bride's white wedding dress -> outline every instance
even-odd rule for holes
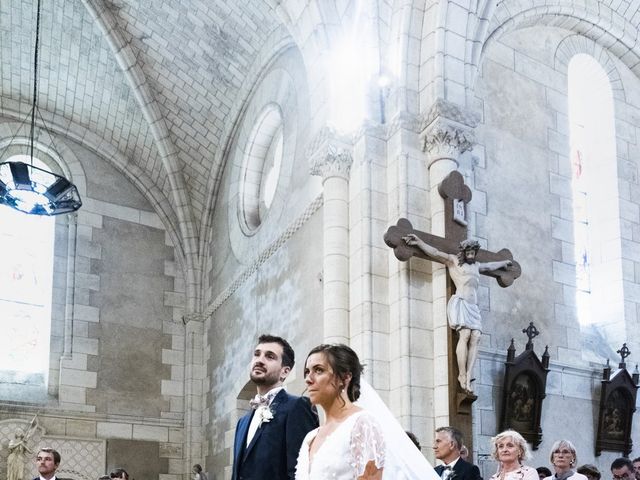
[[[363,409],[346,418],[325,440],[310,459],[309,448],[318,433],[318,429],[313,430],[307,434],[301,446],[296,469],[296,480],[354,480],[363,474],[368,461],[373,460],[378,468],[383,468],[385,456],[385,446],[382,432],[376,420]]]
[[[410,440],[401,426],[372,387],[363,379],[361,383],[361,396],[355,404],[363,409],[344,420],[325,440],[315,453],[313,458],[309,459],[309,446],[317,434],[318,428],[309,432],[302,443],[296,468],[296,480],[355,480],[362,475],[368,461],[374,460],[378,468],[383,467],[383,480],[441,480],[431,465]]]

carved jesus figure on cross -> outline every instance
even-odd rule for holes
[[[450,326],[458,332],[458,342],[455,349],[456,357],[455,364],[458,368],[458,381],[462,389],[471,394],[472,369],[476,359],[481,332],[481,317],[477,302],[477,295],[481,274],[495,278],[501,287],[508,287],[521,275],[521,267],[507,248],[496,252],[480,249],[478,242],[473,240],[465,240],[467,233],[465,215],[465,205],[471,201],[471,189],[465,185],[461,172],[453,171],[438,185],[438,192],[445,202],[445,238],[414,229],[410,221],[405,218],[400,218],[396,225],[389,227],[384,236],[385,243],[392,248],[397,259],[401,261],[406,261],[415,256],[445,264],[450,277],[456,288],[456,293],[449,299],[447,307],[447,315]],[[454,381],[453,375],[450,381]]]
[[[459,243],[459,253],[455,255],[443,252],[428,244],[415,234],[411,233],[402,237],[407,245],[417,247],[428,256],[441,262],[447,267],[451,278],[456,288],[456,292],[449,300],[447,306],[447,316],[450,327],[458,332],[459,338],[456,348],[456,354],[459,372],[458,381],[461,387],[467,391],[471,392],[471,373],[477,356],[479,343],[482,331],[482,320],[478,304],[477,294],[480,281],[480,273],[486,273],[505,268],[513,264],[512,260],[505,260],[490,262],[476,262],[476,255],[481,247],[477,241],[468,239]]]

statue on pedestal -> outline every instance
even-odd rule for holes
[[[33,454],[33,451],[28,447],[28,443],[34,432],[37,427],[37,418],[35,415],[26,433],[20,428],[16,429],[13,439],[8,443],[9,454],[7,460],[7,480],[25,480],[24,475],[24,468],[27,455]]]

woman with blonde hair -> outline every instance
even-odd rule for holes
[[[497,472],[491,478],[491,480],[538,480],[538,474],[535,468],[524,465],[523,461],[531,457],[528,445],[524,438],[516,430],[506,430],[492,438],[492,457],[499,462],[499,467]]]
[[[568,440],[558,440],[552,445],[550,456],[550,461],[555,471],[555,473],[548,479],[555,480],[587,480],[586,476],[576,472],[575,470],[577,463],[577,456],[575,446]]]

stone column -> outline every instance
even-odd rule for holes
[[[324,202],[323,207],[323,294],[324,342],[332,342],[349,343],[349,211],[348,205],[349,195],[349,177],[352,160],[352,145],[328,128],[323,128],[310,149],[309,159],[311,174],[322,177]]]
[[[206,456],[204,428],[205,422],[203,416],[205,398],[203,387],[206,368],[204,361],[204,324],[205,316],[200,313],[191,313],[183,316],[183,321],[185,325],[185,358],[184,381],[184,446],[183,456],[185,463],[182,471],[190,472],[193,465],[199,463],[205,468],[204,462]]]
[[[474,141],[473,130],[477,122],[473,115],[457,106],[440,99],[434,105],[426,119],[421,134],[423,149],[426,154],[429,176],[429,198],[431,222],[431,234],[445,237],[445,225],[444,202],[438,191],[438,186],[450,172],[457,169],[459,156],[466,151],[471,149]],[[434,339],[434,398],[449,398],[451,386],[456,391],[456,385],[449,385],[449,329],[446,313],[446,306],[448,298],[448,276],[444,265],[432,261],[432,296]],[[452,421],[449,402],[435,402],[434,411],[436,426],[449,425]]]

